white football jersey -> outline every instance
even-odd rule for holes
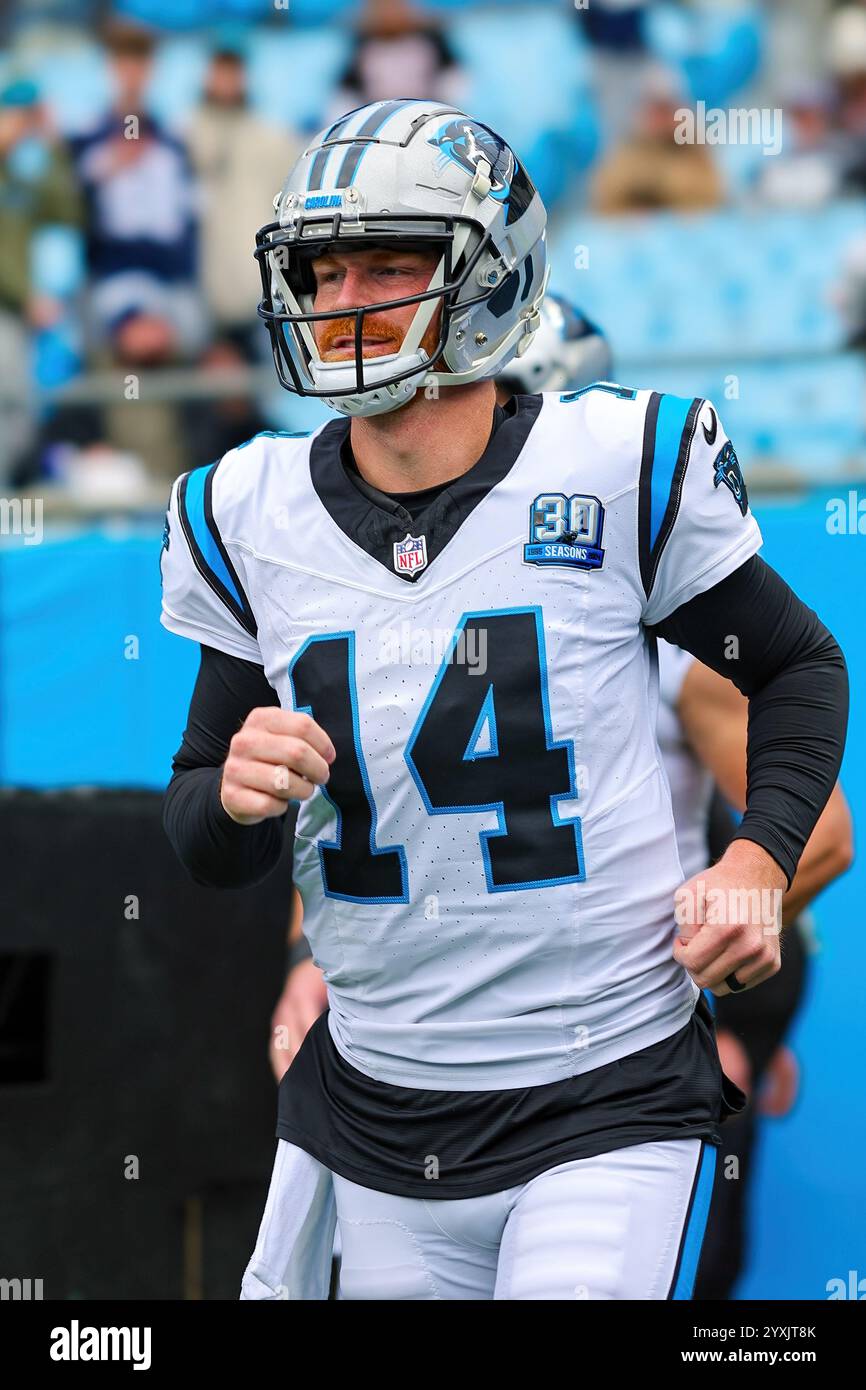
[[[375,1080],[423,1088],[479,1090],[541,1085],[592,1069],[666,1038],[688,1022],[699,990],[673,958],[673,892],[682,879],[668,788],[658,752],[655,646],[644,630],[742,565],[762,543],[734,453],[711,404],[603,383],[570,394],[515,397],[478,464],[436,497],[414,524],[400,504],[352,481],[341,460],[350,422],[336,419],[306,439],[264,434],[174,484],[163,561],[164,625],[185,637],[261,663],[284,708],[310,711],[337,748],[329,782],[299,807],[293,858],[307,935],[328,985],[332,1039],[345,1060]]]
[[[661,639],[658,644],[659,688],[658,742],[669,784],[679,856],[684,876],[688,879],[709,865],[707,837],[709,814],[713,788],[713,777],[696,756],[687,740],[679,717],[678,704],[683,683],[695,659],[691,654]]]

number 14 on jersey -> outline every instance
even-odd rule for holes
[[[497,814],[497,828],[478,832],[479,850],[489,893],[546,888],[585,879],[580,818],[560,814],[559,802],[577,799],[573,743],[553,740],[548,699],[546,653],[539,607],[464,614],[455,630],[452,648],[441,664],[403,752],[407,776],[413,779],[429,816]],[[324,795],[336,809],[336,838],[318,845],[326,895],[358,903],[410,902],[412,876],[405,845],[380,845],[377,834],[377,810],[367,773],[360,732],[353,631],[310,637],[295,657],[289,670],[295,708],[309,713],[329,734],[337,753]],[[453,660],[454,652],[465,651],[480,638],[477,630],[485,629],[487,671]]]

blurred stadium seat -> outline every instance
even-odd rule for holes
[[[739,357],[749,354],[817,353],[841,347],[841,324],[829,298],[844,246],[866,227],[866,209],[860,203],[840,203],[813,213],[724,210],[716,213],[681,215],[665,213],[614,219],[583,216],[559,217],[550,235],[554,282],[606,329],[620,358],[645,357],[655,362],[673,355],[684,358]],[[576,247],[588,252],[586,270],[575,269]]]
[[[766,39],[764,18],[758,5],[745,3],[714,10],[707,7],[688,7],[672,3],[660,3],[647,6],[647,36],[649,45],[660,60],[680,69],[695,100],[703,100],[710,106],[722,104],[741,90],[758,72]]]
[[[565,292],[607,330],[614,348],[617,377],[629,384],[709,396],[717,402],[747,467],[752,458],[770,459],[802,471],[804,478],[845,476],[862,453],[866,373],[860,354],[842,354],[842,328],[830,296],[845,245],[866,227],[866,210],[860,203],[840,203],[819,212],[805,213],[728,210],[685,217],[665,213],[614,220],[588,216],[561,218],[552,231],[553,286]],[[586,248],[587,269],[574,268],[579,248]]]

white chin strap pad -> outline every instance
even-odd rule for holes
[[[344,415],[369,416],[387,413],[407,403],[413,396],[426,375],[429,360],[425,352],[418,351],[407,356],[402,353],[384,355],[380,358],[364,359],[363,366],[365,386],[363,391],[351,394],[322,398],[329,407]],[[318,389],[346,390],[354,385],[357,380],[354,360],[350,362],[310,363],[310,370]],[[416,367],[412,375],[397,383],[386,385],[380,384],[397,370],[409,367]]]
[[[390,353],[377,357],[363,359],[364,392],[376,388],[397,370],[413,368],[419,371],[429,362],[426,353],[417,351],[409,355]],[[310,364],[310,371],[315,387],[321,390],[330,389],[336,391],[349,390],[355,386],[357,377],[354,357],[348,361],[324,362],[320,360]]]
[[[332,398],[322,398],[325,404],[344,416],[361,417],[365,418],[389,413],[403,406],[412,399],[421,383],[415,376],[390,386],[371,390],[352,396],[344,396]]]

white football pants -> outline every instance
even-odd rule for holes
[[[690,1297],[706,1221],[715,1166],[715,1148],[696,1139],[639,1144],[558,1166],[527,1182],[490,1195],[456,1201],[398,1197],[367,1189],[336,1175],[334,1181],[342,1254],[340,1297],[346,1299],[567,1300],[580,1299],[645,1300]]]
[[[339,1298],[349,1300],[645,1300],[690,1299],[707,1220],[716,1162],[716,1147],[696,1138],[636,1145],[559,1165],[526,1182],[490,1195],[464,1199],[402,1198],[370,1189],[333,1174],[333,1185],[342,1257]],[[288,1233],[281,1230],[280,1210],[285,1207],[273,1189],[283,1165],[277,1163],[256,1251],[270,1269],[285,1266]],[[275,1296],[263,1289],[241,1295],[248,1297]]]

